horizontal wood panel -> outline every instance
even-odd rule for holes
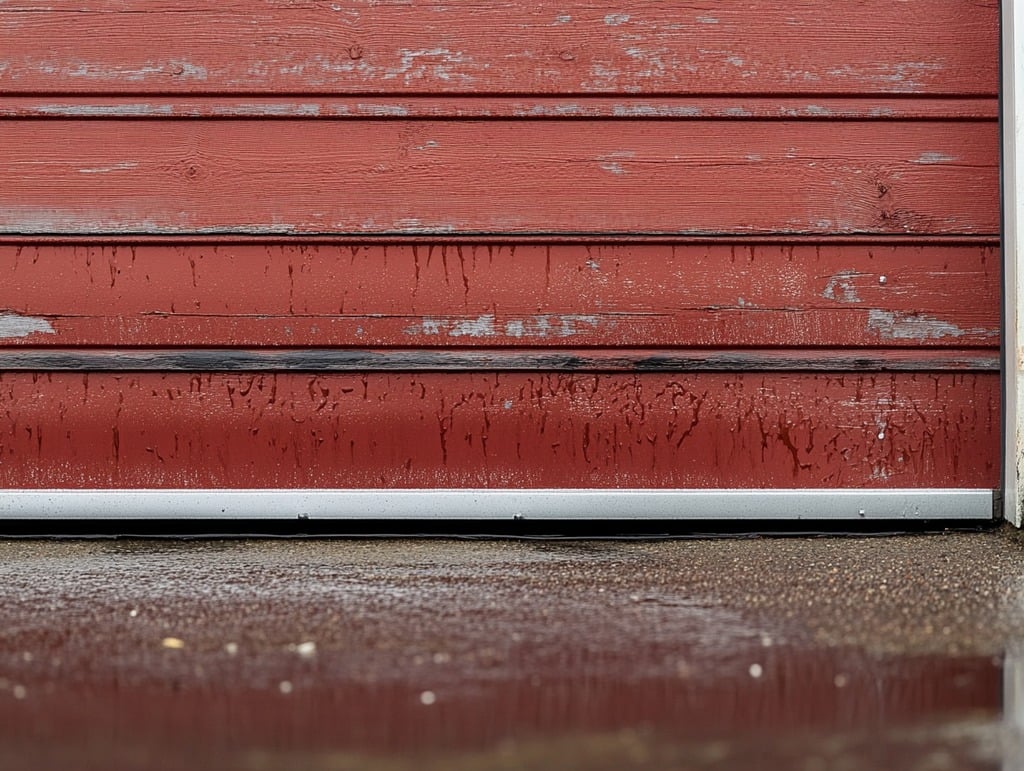
[[[789,244],[457,245],[225,244],[98,246],[0,244],[0,340],[4,345],[307,346],[746,346],[996,346],[999,327],[999,249],[996,245]]]
[[[237,2],[191,6],[151,0],[95,0],[55,4],[23,1],[5,3],[0,11],[0,86],[6,92],[404,93],[822,93],[996,94],[998,79],[998,3],[994,0],[870,0],[839,4],[800,0],[773,0],[756,4],[734,0],[697,7],[650,2],[615,3],[543,2],[463,5],[439,2],[404,3],[287,1]]]
[[[33,488],[182,487],[648,487],[659,488],[858,487],[994,487],[998,485],[999,383],[998,374],[803,375],[799,374],[583,375],[531,373],[306,375],[7,373],[0,375],[0,486]]]
[[[593,96],[468,98],[464,96],[350,97],[325,98],[312,95],[285,97],[167,96],[149,95],[143,97],[93,97],[13,96],[0,101],[0,117],[53,118],[169,118],[358,119],[373,118],[399,120],[448,118],[549,119],[565,120],[595,118],[628,120],[640,118],[649,119],[696,120],[716,118],[735,120],[782,119],[832,120],[924,120],[928,119],[997,120],[998,98],[980,98],[832,97],[828,96],[638,97],[621,98]]]
[[[569,131],[549,121],[350,121],[11,121],[4,123],[5,142],[0,148],[0,233],[421,233],[578,233],[997,234],[999,227],[997,124],[967,122],[878,122],[580,121]]]
[[[733,350],[660,348],[561,349],[555,348],[520,349],[479,348],[470,350],[446,347],[438,349],[285,348],[281,349],[207,348],[27,348],[0,350],[0,371],[52,372],[57,371],[98,372],[368,372],[536,371],[559,372],[777,372],[781,371],[858,372],[889,372],[1000,371],[999,349],[954,348],[938,349],[737,349]]]

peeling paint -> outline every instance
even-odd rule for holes
[[[204,81],[208,79],[208,71],[206,67],[186,60],[173,60],[160,63],[149,62],[135,67],[119,67],[78,60],[61,63],[46,60],[25,62],[27,67],[47,75],[58,75],[69,78],[137,82],[145,81],[153,76],[171,76],[182,79]]]
[[[618,151],[597,157],[600,167],[604,170],[618,176],[625,175],[628,173],[622,166],[620,161],[626,159],[630,159],[634,157],[635,153],[631,151]]]
[[[112,165],[101,167],[82,168],[77,171],[80,173],[88,174],[99,173],[108,173],[123,170],[129,170],[138,167],[138,162],[121,162]]]
[[[568,103],[554,105],[536,104],[528,108],[519,107],[513,108],[513,115],[520,117],[543,117],[554,116],[558,117],[582,115],[586,115],[587,111],[580,105],[576,103]]]
[[[998,330],[979,328],[964,329],[950,322],[923,314],[911,314],[873,309],[868,313],[868,331],[878,334],[882,339],[910,339],[915,340],[938,339],[949,337],[958,338],[968,335],[990,338],[999,336]]]
[[[399,105],[377,104],[361,104],[356,105],[359,112],[365,114],[375,116],[391,116],[398,117],[407,116],[409,111],[406,107]]]
[[[490,337],[495,335],[495,316],[491,314],[485,314],[473,319],[454,320],[450,319],[425,318],[419,323],[404,330],[405,334],[413,336],[433,336],[445,334],[450,337]]]
[[[306,103],[302,104],[255,104],[215,105],[212,114],[224,116],[251,116],[255,117],[266,116],[276,116],[315,117],[320,115],[320,105],[313,103]]]
[[[206,67],[185,61],[179,62],[171,62],[169,66],[172,73],[177,77],[198,80],[207,80],[208,76],[208,72]]]
[[[821,294],[824,298],[844,303],[860,303],[861,299],[858,294],[854,280],[864,274],[851,270],[838,272],[831,277]]]
[[[119,213],[109,211],[77,210],[21,206],[0,207],[0,234],[65,234],[90,235],[94,234],[113,235],[122,233],[156,235],[270,235],[291,234],[296,232],[295,225],[280,223],[263,224],[257,223],[222,226],[208,226],[196,227],[190,224],[190,212],[181,212],[177,225],[140,217],[134,212]]]
[[[37,114],[76,117],[106,117],[168,115],[173,114],[174,106],[169,104],[157,105],[140,103],[136,104],[104,105],[74,104],[51,104],[35,106],[34,110]]]
[[[912,163],[929,165],[956,162],[957,158],[938,151],[927,151],[921,153],[919,157],[915,160],[911,161]]]
[[[828,70],[826,74],[835,78],[852,79],[886,84],[889,90],[902,93],[919,91],[924,88],[923,75],[930,72],[942,72],[945,66],[936,62],[898,62],[890,64],[881,62],[869,70],[846,65]]]
[[[604,20],[605,24],[609,26],[618,26],[627,22],[630,18],[630,14],[613,13],[605,15]]]
[[[440,318],[425,318],[418,323],[405,329],[405,334],[412,336],[435,336],[483,338],[502,334],[509,337],[520,338],[572,337],[581,333],[581,326],[594,330],[601,324],[598,316],[574,314],[562,315],[540,315],[519,319],[510,319],[499,325],[494,314],[485,314],[474,318],[464,319]]]
[[[443,223],[431,224],[425,223],[417,218],[408,217],[396,220],[394,224],[396,232],[416,234],[446,234],[455,232],[456,228],[451,223]],[[363,230],[376,230],[378,227],[375,221],[371,220],[362,224]]]
[[[703,24],[715,25],[720,23],[718,18],[713,17],[709,16],[700,16],[696,17],[696,22]]]
[[[408,86],[413,80],[421,80],[429,76],[445,82],[457,79],[466,84],[472,83],[473,77],[467,73],[455,70],[453,65],[466,65],[472,63],[470,58],[463,51],[453,51],[447,48],[437,47],[436,48],[412,50],[404,49],[399,50],[400,60],[399,67],[385,71],[382,77],[386,80],[401,77]]]
[[[12,313],[0,313],[0,339],[23,338],[35,333],[50,334],[56,333],[49,321],[44,318],[25,316]]]
[[[617,104],[612,107],[612,114],[616,117],[699,117],[702,113],[701,108],[696,106],[675,106],[671,105],[659,106],[647,104],[631,104],[627,105]]]

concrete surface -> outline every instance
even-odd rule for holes
[[[1021,769],[1018,706],[1024,698],[1024,539],[1008,530],[891,537],[752,539],[692,541],[222,540],[0,541],[0,768],[433,769],[645,769],[684,767],[703,769]]]

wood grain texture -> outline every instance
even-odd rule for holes
[[[105,245],[0,245],[0,344],[40,346],[356,346],[443,347],[508,346],[994,346],[998,346],[1000,257],[997,245],[787,244],[371,245],[279,244]]]
[[[699,7],[659,3],[518,2],[466,5],[448,2],[383,3],[355,0],[336,2],[274,0],[191,5],[159,0],[83,0],[54,4],[23,0],[0,7],[0,88],[9,93],[243,93],[635,93],[996,94],[998,79],[998,3],[994,0],[875,0],[838,4],[805,0],[725,1]]]
[[[997,350],[971,349],[908,350],[814,349],[742,349],[725,351],[697,349],[471,349],[386,349],[360,350],[344,348],[236,349],[201,348],[173,349],[24,348],[0,351],[0,372],[360,372],[642,372],[778,372],[783,371],[841,373],[854,372],[998,372],[1001,366]]]
[[[997,234],[999,227],[997,124],[964,122],[662,122],[580,121],[569,131],[549,121],[324,122],[318,121],[43,121],[11,120],[4,125],[5,142],[0,148],[0,232],[11,233],[427,233],[766,233]]]
[[[999,474],[999,379],[997,374],[921,374],[815,375],[810,374],[584,375],[528,373],[308,375],[7,373],[0,375],[0,408],[7,417],[0,427],[0,486],[35,488],[60,487],[650,487],[654,488],[865,487],[997,487]]]
[[[164,96],[126,97],[80,96],[6,97],[0,104],[0,117],[117,119],[122,118],[165,118],[358,119],[367,118],[402,120],[449,118],[547,119],[570,120],[594,118],[626,120],[699,120],[715,118],[743,121],[769,119],[846,120],[997,120],[999,99],[993,97],[909,99],[905,97],[762,96],[603,97],[594,95],[468,98],[464,96],[357,96],[326,98],[309,94],[286,97],[244,96]]]

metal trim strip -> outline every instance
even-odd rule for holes
[[[870,489],[813,489],[224,489],[9,489],[0,494],[0,520],[195,520],[218,519],[261,520],[550,520],[993,520],[994,491],[986,489],[934,488]]]

